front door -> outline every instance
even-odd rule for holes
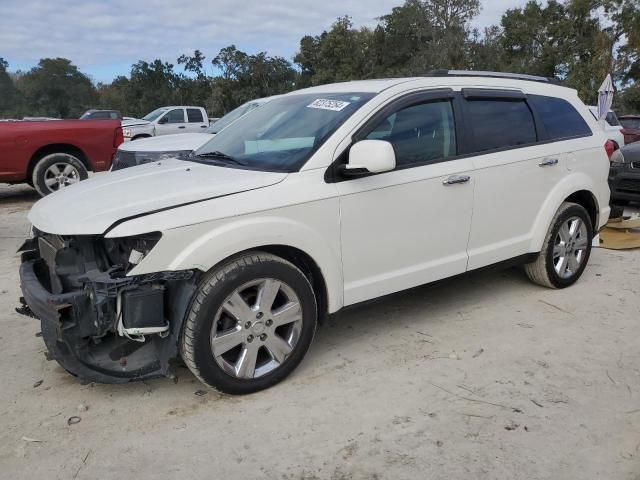
[[[414,94],[410,102],[399,100],[397,109],[391,108],[377,121],[373,121],[360,138],[388,140],[394,147],[397,165],[395,171],[341,181],[337,184],[340,195],[342,252],[345,295],[345,306],[464,272],[467,265],[467,245],[472,214],[474,182],[471,159],[457,158],[456,131],[452,98],[434,98],[431,94],[422,99]]]
[[[161,135],[183,133],[187,133],[187,123],[185,120],[185,111],[181,108],[169,110],[158,122],[156,126],[156,135]]]

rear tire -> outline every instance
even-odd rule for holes
[[[44,197],[49,194],[88,178],[88,172],[85,166],[76,156],[66,153],[52,153],[41,158],[37,162],[33,171],[32,178],[33,186],[40,195]]]
[[[555,289],[568,287],[578,280],[586,267],[590,255],[593,237],[593,226],[588,212],[580,205],[574,203],[564,202],[560,207],[552,220],[541,251],[537,258],[534,262],[525,265],[525,271],[530,280],[542,286]]]
[[[314,337],[318,314],[314,292],[307,277],[291,263],[277,256],[260,252],[249,252],[215,269],[204,278],[188,311],[180,342],[181,356],[194,375],[204,383],[223,392],[233,394],[248,394],[273,386],[288,376],[303,359]]]

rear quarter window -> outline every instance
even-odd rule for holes
[[[546,130],[549,139],[553,140],[557,140],[588,136],[592,135],[591,130],[582,117],[572,105],[565,100],[560,98],[536,95],[530,95],[529,100],[535,109]]]

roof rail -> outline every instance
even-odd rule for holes
[[[428,73],[427,76],[434,77],[477,77],[500,78],[531,81],[560,85],[560,81],[557,78],[514,73],[502,72],[481,71],[465,70],[455,70],[437,69]]]

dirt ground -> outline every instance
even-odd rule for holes
[[[306,359],[288,380],[267,391],[244,397],[224,396],[201,386],[186,368],[177,368],[178,382],[166,379],[117,386],[80,384],[53,362],[46,361],[38,322],[13,312],[19,296],[17,248],[29,230],[26,215],[36,196],[29,187],[0,187],[0,479],[117,479],[128,478],[183,479],[493,479],[640,479],[640,251],[618,252],[596,249],[581,281],[571,288],[556,292],[532,285],[518,268],[496,273],[476,273],[433,286],[422,287],[343,312],[322,326]],[[68,425],[70,417],[79,417],[79,423]]]

